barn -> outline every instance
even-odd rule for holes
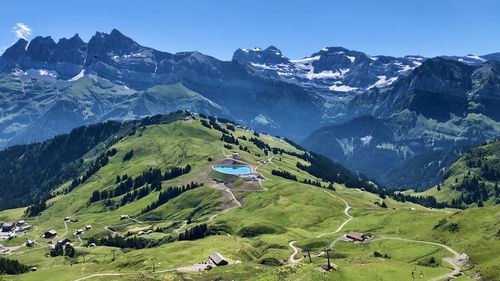
[[[215,265],[219,266],[226,265],[228,264],[228,260],[219,253],[217,252],[213,252],[213,253],[209,255],[209,261],[213,262]]]

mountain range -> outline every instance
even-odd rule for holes
[[[115,29],[110,34],[98,32],[86,43],[78,35],[56,42],[50,37],[36,37],[29,42],[21,39],[5,51],[0,60],[0,147],[42,141],[56,135],[68,132],[75,127],[111,120],[130,120],[181,110],[193,111],[231,119],[258,130],[287,137],[325,155],[355,171],[360,171],[390,187],[408,187],[424,189],[439,182],[445,167],[458,158],[465,148],[500,136],[500,66],[498,53],[482,56],[444,56],[439,58],[373,56],[339,47],[327,47],[303,59],[289,59],[275,47],[236,50],[231,61],[224,61],[196,52],[167,53],[143,46]]]

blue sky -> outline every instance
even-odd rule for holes
[[[74,1],[38,1],[32,0],[14,1],[2,1],[0,12],[0,52],[17,40],[15,36],[51,36],[56,39],[73,36],[77,32],[86,41],[97,31],[109,32],[112,28],[116,28],[143,45],[170,52],[197,50],[221,59],[230,59],[236,48],[266,47],[274,44],[289,58],[301,58],[328,46],[341,46],[375,55],[381,54],[399,56],[409,54],[432,56],[447,54],[465,55],[471,53],[480,55],[500,51],[500,0],[397,0],[303,1],[253,0],[249,1],[229,0],[126,1],[96,0]],[[12,29],[19,23],[24,23],[25,27],[18,25],[18,34]],[[21,27],[30,28],[31,34],[25,29],[23,34]]]

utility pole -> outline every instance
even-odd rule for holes
[[[310,253],[312,249],[310,248],[305,248],[304,250],[307,254],[309,259],[309,263],[312,263],[311,257]]]
[[[328,269],[329,271],[332,267],[331,268],[329,253],[331,249],[329,248],[331,247],[328,247],[324,248],[325,253],[326,251],[328,264],[327,267],[328,265]]]
[[[115,251],[117,251],[113,249],[112,251],[112,255],[113,255],[112,261],[115,261]]]

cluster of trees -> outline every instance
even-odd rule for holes
[[[377,251],[374,251],[373,256],[379,258],[391,259],[389,258],[391,257],[386,254],[383,254]]]
[[[258,148],[262,150],[267,151],[271,150],[270,146],[266,143],[258,138],[253,137],[249,139],[249,141],[255,144]]]
[[[152,192],[155,191],[160,191],[155,189],[152,186],[148,185],[147,186],[137,189],[132,192],[127,192],[122,198],[120,202],[120,206],[123,206],[129,203],[140,199],[148,195]]]
[[[122,161],[125,162],[130,160],[134,155],[134,151],[133,149],[125,153],[125,155],[123,157]]]
[[[204,119],[200,119],[201,125],[209,129],[212,129],[212,127],[208,122],[208,121]]]
[[[322,187],[321,182],[316,180],[316,181],[309,179],[305,179],[301,182],[303,183],[319,187]]]
[[[417,264],[421,266],[432,267],[437,267],[441,265],[439,261],[435,257],[431,256],[430,258],[426,258],[417,262]]]
[[[173,239],[169,238],[161,239],[162,240],[156,239],[148,239],[140,237],[125,237],[117,235],[115,236],[110,235],[99,239],[93,237],[89,238],[88,243],[89,244],[93,243],[97,245],[105,246],[116,247],[124,249],[126,248],[135,249],[154,248],[166,243],[173,242]]]
[[[194,240],[203,238],[209,235],[209,227],[205,224],[200,224],[188,229],[186,229],[184,233],[179,234],[178,240]]]
[[[63,244],[65,245],[58,243],[55,246],[55,247],[50,250],[50,256],[54,257],[59,256],[67,256],[71,258],[73,258],[76,256],[76,252],[74,248],[74,247],[69,244]]]
[[[421,205],[427,207],[436,208],[440,208],[453,207],[448,204],[449,203],[442,202],[438,202],[435,197],[431,196],[416,196],[406,195],[400,192],[391,192],[387,194],[392,198],[398,201],[402,202],[406,202],[406,201]]]
[[[488,188],[486,186],[485,182],[481,180],[481,178],[475,175],[471,175],[469,172],[469,175],[465,176],[461,182],[461,183],[452,186],[452,189],[457,189],[455,190],[461,191],[461,196],[459,201],[463,202],[467,205],[474,203],[482,204],[482,202],[487,201],[490,196]],[[498,186],[496,189],[497,193],[498,193]],[[498,194],[493,194],[495,196]]]
[[[228,134],[223,133],[221,136],[220,140],[224,142],[236,145],[239,145],[239,141],[231,134],[230,133]]]
[[[46,204],[47,199],[43,199],[38,202],[30,206],[26,209],[25,213],[28,217],[32,217],[37,216],[43,211],[47,208],[47,202]]]
[[[287,179],[295,181],[297,181],[297,179],[296,175],[294,175],[288,172],[289,171],[276,170],[272,170],[272,175],[278,176]]]
[[[158,199],[146,207],[141,213],[146,213],[157,208],[162,205],[166,203],[170,200],[174,198],[187,191],[194,189],[203,185],[202,183],[192,182],[191,183],[186,185],[182,185],[181,187],[169,187],[164,191],[160,192]]]
[[[86,171],[83,175],[83,176],[75,178],[72,182],[68,189],[67,188],[66,193],[70,192],[79,185],[84,183],[93,175],[103,167],[107,165],[109,162],[109,157],[111,157],[115,155],[117,151],[115,150],[117,149],[114,149],[110,150],[105,153],[100,154],[90,165]]]
[[[162,187],[161,182],[166,180],[170,180],[179,176],[189,173],[192,169],[189,164],[184,167],[173,167],[164,173],[162,173],[161,169],[155,168],[156,169],[150,168],[135,178],[130,177],[126,174],[120,177],[118,174],[115,182],[117,185],[114,189],[102,191],[94,191],[89,200],[90,204],[91,203],[127,194],[124,202],[122,198],[122,204],[125,204],[143,197],[154,191],[160,191]],[[147,186],[138,190],[136,190],[145,185]]]
[[[6,258],[2,257],[0,257],[0,275],[7,274],[12,275],[24,273],[29,271],[30,267],[19,262],[19,261]]]
[[[250,151],[247,146],[244,146],[244,147],[241,145],[239,145],[239,149],[242,151],[246,151],[244,152],[250,153]]]

